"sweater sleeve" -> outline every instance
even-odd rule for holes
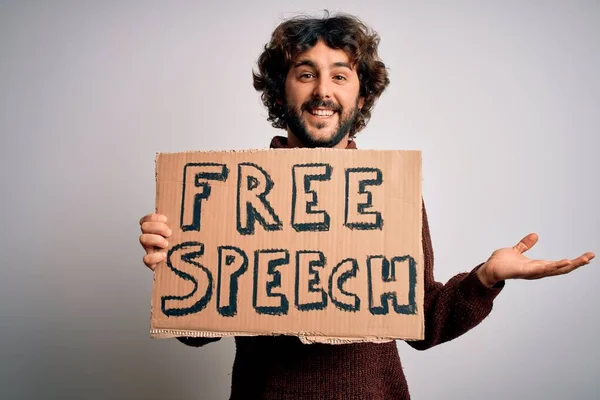
[[[217,341],[221,339],[219,337],[213,338],[191,337],[177,337],[177,341],[178,340],[182,343],[188,346],[195,347],[200,347],[205,345]]]
[[[433,271],[434,258],[426,210],[423,202],[422,240],[424,260],[424,302],[425,336],[424,340],[416,341],[406,341],[409,345],[418,350],[424,350],[456,338],[478,325],[492,310],[493,301],[504,286],[504,281],[500,282],[491,289],[483,285],[476,274],[477,270],[482,264],[477,266],[467,273],[460,273],[449,280],[445,285],[435,281]]]

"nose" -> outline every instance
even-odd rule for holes
[[[330,84],[332,83],[327,78],[323,77],[319,77],[319,78],[315,80],[315,87],[313,92],[313,96],[317,98],[323,99],[330,98],[331,94],[330,92],[331,90]]]

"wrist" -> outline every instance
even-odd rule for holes
[[[476,272],[479,279],[482,284],[488,288],[492,288],[497,282],[490,278],[487,273],[487,263],[484,263]]]

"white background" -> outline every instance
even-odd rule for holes
[[[443,281],[484,261],[494,249],[512,245],[531,230],[540,233],[540,243],[529,253],[532,257],[554,259],[577,256],[586,251],[600,252],[600,157],[600,5],[594,1],[413,2],[405,1],[202,2],[122,1],[0,1],[0,169],[2,178],[0,312],[0,397],[7,399],[227,399],[235,345],[232,338],[195,350],[172,340],[149,340],[149,314],[152,273],[142,266],[138,219],[154,209],[154,154],[160,151],[265,148],[274,134],[285,134],[272,128],[251,82],[251,71],[271,32],[283,19],[302,12],[320,15],[323,8],[357,14],[381,34],[380,54],[390,71],[391,85],[376,106],[371,123],[358,140],[359,148],[423,150],[424,193],[436,257],[436,280]],[[508,282],[491,315],[481,325],[452,342],[422,353],[398,343],[413,399],[595,399],[599,397],[600,363],[599,260],[594,263],[568,276],[533,282]]]

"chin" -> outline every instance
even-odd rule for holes
[[[309,133],[309,135],[308,135],[312,141],[316,142],[320,142],[324,143],[329,142],[335,139],[335,132],[331,132],[333,133],[329,133],[325,134],[323,133],[312,134],[314,133]]]
[[[347,130],[337,125],[333,126],[329,125],[310,125],[305,121],[299,120],[299,124],[295,128],[297,129],[290,129],[290,132],[306,147],[317,147],[330,148],[335,147],[347,137]]]

